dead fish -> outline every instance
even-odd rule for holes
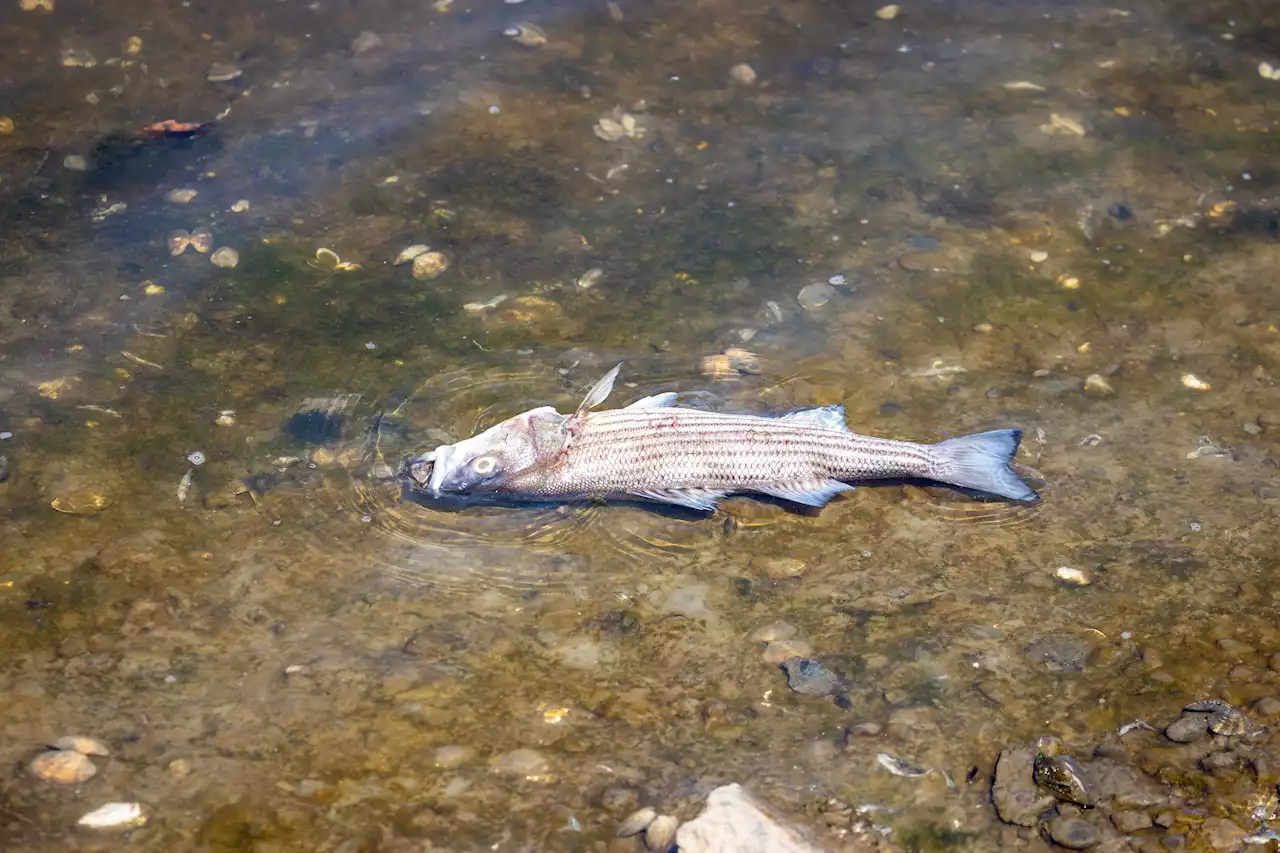
[[[415,484],[435,497],[483,494],[510,500],[632,499],[710,511],[729,493],[761,494],[817,508],[851,487],[848,481],[921,478],[1026,502],[1038,501],[1038,495],[1015,475],[1008,464],[1017,450],[1022,431],[1009,429],[969,435],[930,445],[858,435],[848,430],[842,405],[796,411],[779,417],[727,414],[677,407],[674,392],[648,396],[622,409],[593,412],[610,395],[620,364],[595,385],[572,416],[547,406],[521,413],[473,437],[435,449],[431,455],[409,460],[404,472]]]
[[[917,767],[904,760],[887,753],[882,752],[877,754],[877,763],[883,768],[893,775],[908,778],[920,778],[929,774],[929,769]]]

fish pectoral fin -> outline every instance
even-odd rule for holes
[[[620,363],[599,380],[587,394],[575,413],[574,418],[579,420],[585,416],[587,412],[604,402],[610,394],[622,364]]]
[[[795,503],[820,508],[826,505],[836,494],[853,489],[854,487],[839,481],[828,479],[813,480],[788,483],[773,484],[766,486],[752,486],[753,491]]]
[[[779,419],[809,424],[844,432],[851,432],[847,424],[845,410],[843,404],[835,404],[829,406],[798,410],[784,415]]]
[[[624,409],[667,408],[675,405],[678,395],[676,392],[666,392],[642,398],[624,407]]]
[[[714,511],[717,507],[717,502],[728,494],[728,490],[722,490],[691,488],[692,489],[639,490],[629,493],[634,497],[651,501],[682,506],[700,511]]]

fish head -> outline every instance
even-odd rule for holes
[[[541,407],[517,415],[465,440],[436,448],[428,485],[433,496],[500,492],[513,477],[555,455],[563,444],[565,435],[565,424],[569,416],[560,414],[551,407]]]

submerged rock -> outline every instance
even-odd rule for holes
[[[844,688],[843,681],[839,675],[818,661],[793,656],[780,664],[787,676],[788,684],[791,690],[802,695],[820,697],[831,696],[842,692]]]
[[[819,853],[818,849],[806,841],[798,831],[785,825],[769,814],[736,783],[713,789],[707,800],[704,810],[697,818],[680,826],[676,838],[680,853]]]
[[[1041,791],[1034,782],[1034,771],[1035,751],[1030,747],[1009,747],[1002,751],[997,761],[992,788],[992,799],[999,817],[1004,822],[1021,826],[1035,826],[1041,813],[1056,803],[1055,797]]]
[[[1046,826],[1046,831],[1049,837],[1054,843],[1071,850],[1083,850],[1097,845],[1101,840],[1101,834],[1099,830],[1087,821],[1073,816],[1061,815],[1048,822]]]

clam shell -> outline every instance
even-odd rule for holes
[[[78,752],[70,751],[51,750],[40,754],[31,761],[29,768],[38,777],[63,784],[72,784],[86,781],[96,775],[97,769],[90,759]]]
[[[208,228],[201,227],[192,231],[189,236],[189,240],[191,247],[201,254],[207,254],[212,250],[213,244],[213,236],[211,232]]]
[[[646,807],[638,810],[622,821],[617,830],[616,835],[621,838],[633,836],[645,831],[657,816],[654,809]]]
[[[54,749],[64,751],[70,751],[86,755],[92,755],[105,756],[109,755],[109,750],[102,742],[90,737],[68,735],[59,738],[50,745]]]
[[[430,251],[430,247],[422,244],[415,244],[404,249],[400,252],[393,263],[399,265],[406,263],[427,252]]]
[[[547,41],[547,37],[544,31],[535,25],[526,22],[522,22],[506,29],[503,33],[519,44],[534,47],[544,45]]]
[[[651,853],[667,853],[675,843],[679,822],[677,818],[669,815],[663,815],[655,818],[645,830],[644,840],[646,846]]]
[[[315,265],[324,270],[332,270],[336,268],[341,261],[337,253],[327,248],[318,248],[315,253]]]
[[[440,252],[430,251],[416,256],[413,260],[412,269],[412,274],[415,279],[424,280],[434,279],[448,269],[450,262],[449,257]]]

